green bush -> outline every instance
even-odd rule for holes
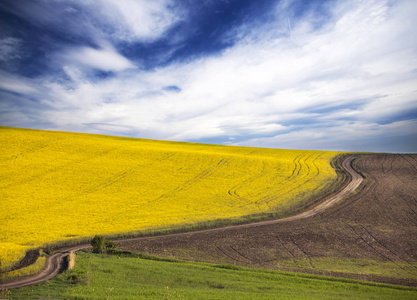
[[[114,242],[106,240],[107,239],[103,236],[97,235],[91,240],[91,244],[93,247],[93,253],[104,253],[108,250],[111,250],[116,248],[116,244]]]
[[[106,238],[103,236],[97,235],[91,240],[91,244],[93,248],[93,253],[103,253],[105,252]]]

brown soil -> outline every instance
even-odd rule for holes
[[[193,261],[234,264],[251,267],[281,270],[343,277],[404,285],[417,286],[417,155],[384,154],[363,156],[354,163],[356,169],[364,175],[366,179],[355,194],[326,210],[317,212],[312,216],[282,222],[255,224],[248,226],[207,231],[119,242],[119,248],[126,250],[164,257],[171,257]],[[371,264],[382,265],[376,273],[371,270]]]
[[[27,251],[24,258],[20,260],[17,264],[12,267],[11,269],[7,270],[7,272],[23,268],[35,263],[39,256],[39,249],[34,249],[36,250],[31,250]]]

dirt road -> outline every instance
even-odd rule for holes
[[[314,216],[320,213],[349,195],[362,183],[363,177],[352,168],[351,163],[356,157],[353,155],[346,158],[342,163],[343,168],[350,173],[351,177],[350,183],[337,193],[323,200],[321,203],[310,210],[287,218],[246,224],[236,225],[220,228],[216,228],[197,231],[179,233],[164,235],[132,238],[114,241],[120,244],[146,240],[159,239],[166,237],[182,237],[192,235],[205,233],[222,232],[238,229],[259,227],[274,224],[290,222]],[[47,258],[45,267],[40,273],[26,277],[18,279],[14,281],[0,284],[0,287],[4,289],[12,289],[37,284],[48,280],[56,276],[65,268],[66,264],[65,259],[71,251],[76,251],[91,247],[90,244],[81,244],[81,245],[63,248]]]
[[[78,245],[79,246],[68,247],[57,252],[47,257],[44,269],[39,273],[30,276],[24,277],[14,281],[6,283],[0,284],[0,288],[5,289],[11,289],[23,287],[40,283],[48,280],[53,278],[63,271],[66,266],[66,262],[65,258],[68,256],[71,251],[78,251],[87,248],[92,247],[88,244]]]

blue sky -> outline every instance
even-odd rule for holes
[[[415,37],[417,0],[327,0],[180,0],[176,1],[164,0],[54,0],[2,0],[0,4],[0,125],[7,126],[116,135],[155,139],[278,148],[392,152],[417,152],[417,41]]]

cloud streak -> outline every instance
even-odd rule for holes
[[[78,47],[67,51],[63,54],[63,58],[67,64],[71,64],[78,63],[82,67],[88,67],[104,71],[110,71],[117,72],[136,67],[132,62],[118,53],[113,49],[96,49],[89,47]]]

